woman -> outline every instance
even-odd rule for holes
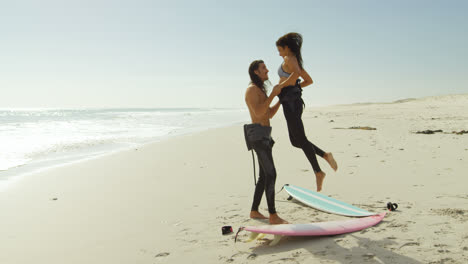
[[[301,117],[302,116],[304,103],[301,97],[303,88],[313,83],[312,79],[303,67],[301,48],[303,40],[299,33],[288,33],[277,40],[276,45],[280,55],[284,60],[278,71],[280,78],[279,85],[282,91],[278,96],[283,107],[283,111],[287,122],[290,140],[293,146],[302,149],[311,164],[316,176],[317,191],[321,191],[324,178],[326,174],[321,169],[317,161],[316,154],[325,159],[334,170],[337,171],[337,164],[333,157],[332,153],[324,151],[310,142],[306,137],[303,124]],[[299,77],[305,81],[300,82]]]

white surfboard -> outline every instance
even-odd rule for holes
[[[352,205],[346,203],[330,197],[320,193],[316,192],[300,187],[288,184],[283,187],[293,198],[309,206],[322,211],[335,214],[346,216],[359,217],[363,217],[368,216],[375,215],[378,213],[373,213]]]

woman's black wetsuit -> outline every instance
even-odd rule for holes
[[[302,116],[304,105],[302,98],[302,89],[299,84],[299,80],[297,80],[295,85],[284,87],[278,96],[280,100],[287,123],[290,140],[293,146],[302,149],[313,168],[314,172],[320,172],[321,170],[316,157],[316,154],[323,157],[325,153],[324,151],[312,143],[306,137],[302,120]]]

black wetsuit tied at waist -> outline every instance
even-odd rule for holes
[[[248,149],[256,152],[260,169],[258,182],[256,184],[252,206],[252,210],[257,212],[264,192],[267,200],[268,209],[270,214],[276,213],[275,204],[275,193],[276,171],[273,160],[272,153],[272,148],[275,142],[271,137],[272,128],[268,126],[263,126],[259,124],[249,124],[244,126],[244,134]]]
[[[271,135],[272,128],[269,126],[263,126],[259,124],[248,124],[244,125],[244,133],[247,146],[248,150],[252,149],[255,142],[259,141],[268,140],[266,141],[272,140]]]

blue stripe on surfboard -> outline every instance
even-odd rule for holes
[[[285,186],[286,191],[294,197],[299,200],[317,209],[333,213],[341,214],[351,216],[365,216],[374,215],[374,213],[369,212],[360,208],[354,206],[335,199],[319,193],[300,187],[292,185],[288,185],[290,186]]]
[[[308,193],[310,192],[305,192],[301,190],[296,190],[294,186],[291,188],[285,189],[293,196],[297,199],[317,209],[333,213],[356,216],[361,216],[366,215],[360,211],[356,212],[347,206],[339,203],[334,203],[328,199],[331,197],[325,197],[322,195],[315,195]]]
[[[309,191],[309,190],[294,186],[286,190],[289,190],[291,195],[297,199],[307,204],[320,210],[344,215],[353,216],[359,216],[372,215],[371,213],[362,210],[358,208],[358,211],[352,206],[332,198],[322,195],[318,195]]]
[[[297,186],[292,186],[294,187],[308,193],[312,197],[317,197],[317,196],[333,202],[349,208],[355,211],[358,211],[364,214],[373,214],[361,208],[360,208],[341,201],[328,196],[322,194],[317,192],[314,192],[310,190]]]

